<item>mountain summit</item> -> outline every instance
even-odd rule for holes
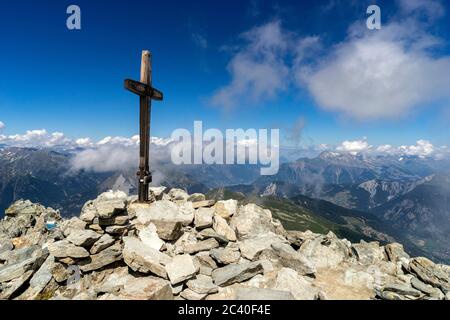
[[[271,211],[250,203],[242,206],[235,200],[217,201],[209,200],[202,194],[187,194],[184,190],[161,187],[150,189],[151,204],[141,204],[121,191],[103,193],[83,206],[80,216],[65,220],[55,210],[27,201],[20,200],[7,209],[5,219],[0,222],[0,299],[74,299],[99,300],[122,299],[126,300],[177,299],[193,300],[212,299],[264,300],[365,299],[450,299],[450,266],[437,264],[423,257],[411,258],[397,242],[382,247],[378,242],[352,243],[331,233],[321,234],[310,232],[286,231],[280,221],[273,219]]]

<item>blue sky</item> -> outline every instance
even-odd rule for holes
[[[0,62],[0,120],[5,126],[0,132],[6,136],[21,134],[32,129],[45,129],[49,132],[61,132],[73,139],[88,137],[96,141],[106,136],[134,136],[138,131],[138,98],[123,89],[123,79],[139,77],[140,51],[146,49],[153,51],[153,82],[165,95],[165,102],[153,104],[152,136],[168,137],[175,128],[192,128],[194,120],[201,120],[207,128],[281,128],[285,145],[294,143],[286,138],[298,122],[302,122],[301,139],[303,144],[339,144],[345,140],[367,140],[374,145],[412,145],[422,138],[437,146],[449,144],[449,124],[450,30],[448,2],[415,0],[381,1],[175,1],[47,1],[0,2],[0,31],[1,39]],[[82,14],[82,31],[69,31],[66,27],[66,9],[71,3],[80,6]],[[371,3],[381,7],[382,30],[365,29],[366,10]]]

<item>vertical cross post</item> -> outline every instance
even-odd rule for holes
[[[149,185],[152,179],[149,166],[150,131],[151,103],[151,98],[143,95],[140,98],[140,149],[139,170],[138,174],[139,178],[138,193],[139,202],[148,202],[149,196]],[[141,68],[141,82],[151,87],[152,83],[151,53],[148,51],[142,51]]]
[[[143,51],[141,61],[141,75],[140,82],[129,79],[125,80],[124,85],[125,89],[140,96],[140,139],[139,158],[138,185],[138,200],[141,204],[149,201],[149,185],[152,181],[152,177],[149,166],[150,132],[151,108],[151,100],[162,101],[163,99],[163,93],[160,91],[152,87],[152,70],[151,53],[148,51]]]

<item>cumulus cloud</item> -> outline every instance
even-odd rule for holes
[[[434,57],[429,51],[437,42],[435,38],[420,31],[418,25],[411,22],[403,24],[393,23],[374,33],[369,32],[365,29],[358,30],[346,41],[336,46],[334,52],[315,67],[302,67],[297,70],[297,79],[301,79],[300,85],[305,85],[320,107],[329,111],[340,112],[357,119],[365,120],[395,118],[403,117],[419,106],[444,98],[450,98],[448,88],[450,84],[450,57],[445,56],[438,58]]]
[[[359,21],[350,27],[346,39],[327,48],[322,45],[320,36],[311,36],[303,37],[283,29],[279,20],[254,28],[244,34],[245,45],[238,47],[228,66],[231,77],[230,83],[216,91],[211,100],[213,105],[227,108],[252,102],[259,103],[275,98],[293,83],[301,90],[307,90],[321,109],[341,114],[360,120],[398,119],[407,116],[419,108],[450,98],[450,76],[450,56],[443,54],[439,55],[435,49],[443,44],[443,40],[433,35],[430,30],[432,20],[440,17],[446,12],[440,2],[424,0],[398,0],[399,10],[389,22],[383,24],[382,29],[375,31],[366,29],[365,21]]]
[[[342,151],[352,153],[356,153],[365,151],[369,150],[372,146],[369,145],[366,138],[365,138],[361,140],[349,141],[349,140],[342,142],[342,144],[335,149],[338,151]]]
[[[231,77],[231,82],[227,85],[217,90],[211,99],[211,104],[214,106],[230,108],[246,103],[260,103],[274,98],[288,87],[286,79],[289,75],[289,69],[284,60],[284,56],[289,45],[287,36],[281,27],[280,21],[274,21],[262,26],[254,28],[240,36],[246,44],[237,50],[227,67]]]
[[[0,143],[3,143],[9,145],[24,147],[47,147],[64,146],[69,145],[73,142],[66,137],[63,133],[59,132],[48,133],[45,129],[40,129],[36,130],[29,130],[22,134],[9,135],[9,136],[4,135],[0,136]]]
[[[416,145],[406,146],[400,146],[399,148],[399,152],[405,155],[421,156],[422,157],[428,156],[432,154],[435,150],[433,144],[426,140],[420,140],[416,142]]]
[[[0,130],[4,129],[5,127],[5,126],[4,122],[0,121]]]

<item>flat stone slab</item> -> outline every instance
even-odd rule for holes
[[[230,285],[234,283],[246,281],[246,280],[250,279],[258,274],[262,274],[264,270],[263,265],[259,262],[254,262],[250,263],[246,263],[229,265],[222,268],[217,269],[212,272],[212,277],[216,285],[221,286],[225,286]]]
[[[85,229],[72,229],[67,239],[69,241],[76,246],[86,247],[90,246],[98,240],[101,236],[101,235],[94,231]]]
[[[50,254],[57,258],[66,258],[68,257],[77,259],[80,258],[85,258],[89,257],[89,253],[86,249],[82,247],[76,246],[68,241],[69,240],[62,240],[57,242],[56,242],[49,245],[48,248],[50,252]]]
[[[166,270],[169,278],[172,285],[176,285],[186,280],[190,279],[194,276],[199,272],[200,264],[195,262],[193,257],[188,254],[183,255],[178,255],[174,257],[170,263],[166,265]]]

